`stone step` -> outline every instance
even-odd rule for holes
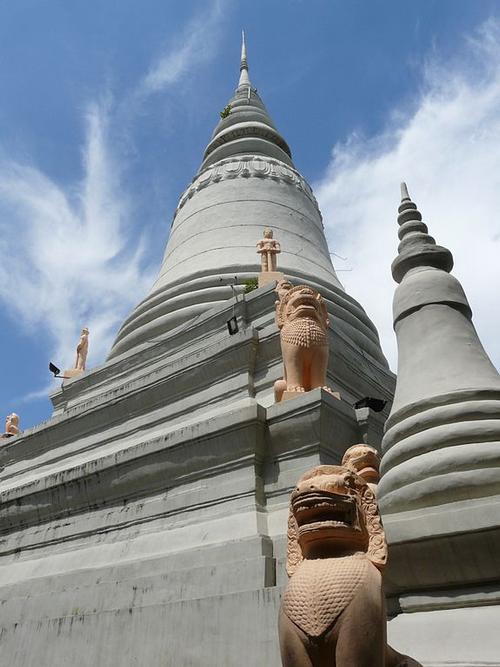
[[[243,664],[247,667],[280,667],[277,625],[280,596],[280,590],[273,587],[216,596],[120,609],[15,621],[6,618],[0,606],[0,616],[4,625],[0,630],[1,664],[11,667],[144,667],[235,667]]]
[[[8,620],[13,623],[30,619],[55,618],[66,616],[76,616],[108,610],[120,610],[184,600],[197,599],[275,585],[274,559],[261,556],[245,560],[165,571],[147,575],[128,576],[118,568],[111,568],[101,573],[97,579],[82,571],[72,576],[46,578],[39,589],[26,585],[0,588],[0,604],[2,624]]]

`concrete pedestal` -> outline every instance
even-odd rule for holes
[[[282,280],[283,280],[285,276],[282,272],[272,271],[266,272],[260,272],[258,275],[258,286],[263,287],[271,283],[277,283]]]

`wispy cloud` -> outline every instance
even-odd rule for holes
[[[498,288],[500,284],[500,150],[500,23],[491,19],[464,43],[460,56],[452,62],[429,61],[423,74],[423,85],[410,114],[402,110],[391,115],[384,133],[366,140],[354,135],[346,143],[335,145],[329,170],[316,190],[326,221],[327,232],[332,250],[349,258],[354,271],[342,274],[347,290],[362,303],[378,327],[384,349],[392,365],[396,368],[396,345],[392,329],[391,304],[395,286],[390,274],[390,264],[397,252],[397,207],[399,203],[399,181],[405,180],[434,237],[453,252],[455,260],[454,274],[462,281],[475,315],[475,323],[486,349],[498,367],[500,363]]]
[[[86,138],[83,151],[83,176],[81,181],[65,188],[50,179],[34,166],[0,158],[0,298],[17,321],[29,329],[43,328],[54,342],[53,357],[66,368],[73,364],[74,350],[82,326],[88,325],[91,332],[90,356],[94,363],[103,359],[109,348],[118,325],[151,284],[152,274],[144,268],[143,240],[139,237],[134,248],[127,243],[131,220],[131,208],[120,182],[120,169],[107,145],[108,129],[111,101],[107,99],[100,103],[91,104],[85,114]],[[38,398],[41,392],[33,391],[29,397]],[[15,243],[11,240],[15,229]]]
[[[151,287],[157,270],[147,266],[147,241],[134,223],[135,202],[129,200],[123,181],[126,165],[115,156],[120,153],[117,143],[132,139],[111,131],[115,124],[122,127],[124,114],[127,118],[127,133],[132,132],[132,120],[152,94],[165,93],[181,84],[185,75],[201,62],[208,62],[215,54],[224,0],[215,0],[187,23],[179,38],[171,40],[138,82],[132,85],[132,92],[114,101],[110,94],[89,104],[84,115],[85,136],[82,149],[82,178],[77,182],[63,185],[50,178],[33,163],[15,161],[0,152],[0,302],[22,328],[32,331],[41,328],[50,338],[53,346],[46,353],[64,368],[72,366],[80,330],[84,325],[90,328],[89,366],[94,366],[103,361],[109,351],[116,331],[123,320]],[[52,387],[48,386],[32,390],[16,402],[27,402],[44,397]]]
[[[209,4],[204,12],[193,17],[179,37],[171,42],[167,48],[151,66],[138,87],[138,94],[147,94],[156,93],[179,81],[187,71],[200,62],[205,62],[212,58],[216,51],[218,34],[224,4],[223,0],[216,0]]]

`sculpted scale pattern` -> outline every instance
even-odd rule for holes
[[[281,333],[281,340],[287,343],[303,347],[309,347],[318,345],[327,346],[327,339],[325,330],[314,321],[309,319],[300,319],[284,326]]]
[[[374,566],[361,554],[356,557],[337,558],[333,568],[330,559],[304,560],[299,565],[290,581],[283,598],[283,609],[289,618],[309,636],[318,637],[325,633],[352,600],[356,593],[367,577],[368,569]]]

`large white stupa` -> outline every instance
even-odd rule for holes
[[[52,395],[54,414],[50,420],[11,439],[0,451],[0,630],[2,663],[14,667],[104,667],[132,665],[232,667],[241,664],[271,667],[280,664],[276,625],[284,569],[283,562],[289,492],[302,472],[318,462],[339,462],[345,448],[367,436],[375,445],[381,441],[385,414],[365,411],[359,423],[352,403],[366,395],[391,400],[395,380],[381,351],[376,330],[359,304],[343,290],[332,265],[318,206],[309,185],[293,165],[290,149],[275,127],[250,80],[244,45],[238,86],[207,147],[199,172],[179,200],[159,276],[149,295],[123,324],[106,363],[68,381]],[[339,401],[319,388],[285,403],[274,404],[273,382],[283,375],[278,333],[274,320],[276,294],[273,283],[244,295],[243,281],[256,277],[261,266],[255,246],[268,226],[282,246],[278,268],[293,282],[310,284],[322,293],[331,314],[329,384],[342,395]],[[235,316],[238,331],[230,336],[226,322]]]
[[[167,667],[279,667],[277,616],[285,573],[284,562],[289,494],[301,474],[318,463],[339,463],[346,448],[364,439],[379,447],[394,392],[394,380],[381,351],[376,330],[359,304],[343,290],[332,265],[317,202],[249,78],[246,53],[243,45],[239,83],[207,147],[199,172],[180,198],[157,282],[121,327],[106,363],[70,380],[51,396],[55,411],[51,419],[8,440],[0,452],[0,663],[14,667]],[[398,388],[384,441],[383,476],[379,489],[392,562],[387,576],[390,615],[389,638],[394,647],[421,659],[425,666],[499,665],[494,628],[498,620],[498,462],[500,381],[476,338],[464,292],[449,274],[451,256],[431,238],[406,192],[400,210],[402,240],[393,273],[400,283],[395,304],[395,325],[400,347]],[[340,393],[340,401],[320,388],[283,403],[274,403],[273,384],[283,373],[275,315],[274,283],[244,294],[243,283],[259,274],[256,246],[267,226],[281,245],[278,269],[294,283],[307,283],[321,292],[330,313],[328,384]],[[389,401],[385,412],[355,411],[353,404],[366,396]]]
[[[334,321],[333,328],[361,353],[386,368],[386,363],[380,348],[377,332],[359,304],[345,292],[333,268],[318,205],[309,185],[293,164],[290,148],[276,128],[249,77],[246,50],[243,41],[239,84],[227,107],[229,113],[219,122],[205,151],[200,169],[180,199],[173,221],[161,269],[150,293],[125,322],[119,332],[110,355],[111,359],[171,330],[232,297],[231,285],[256,276],[260,266],[255,246],[265,227],[271,227],[281,244],[280,269],[294,282],[305,282],[320,290],[326,300]]]

